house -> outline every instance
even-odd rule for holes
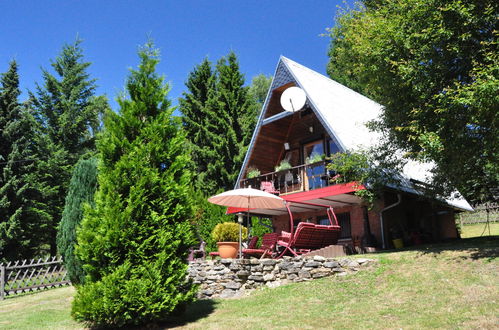
[[[374,145],[380,138],[379,134],[369,130],[364,124],[380,115],[382,106],[368,98],[328,78],[285,57],[280,57],[274,77],[236,183],[236,188],[248,187],[259,188],[277,194],[289,201],[301,201],[332,206],[341,226],[340,245],[374,245],[381,248],[393,248],[392,239],[403,238],[406,244],[416,244],[427,241],[437,241],[458,237],[455,222],[455,213],[473,209],[463,198],[443,200],[433,200],[424,196],[417,188],[417,183],[424,182],[429,166],[412,161],[406,165],[402,174],[403,180],[399,187],[388,187],[374,209],[369,211],[354,192],[364,188],[355,183],[343,184],[331,184],[324,157],[337,152],[353,151]],[[303,204],[291,204],[295,226],[300,222],[327,223],[326,210],[322,208]],[[271,218],[276,232],[289,231],[288,212],[284,209],[251,209],[252,214]],[[305,94],[304,106],[294,111],[286,111],[281,104],[281,95],[291,87],[299,87]],[[258,176],[249,178],[248,173],[256,169],[260,172]],[[229,213],[240,211],[229,207]]]

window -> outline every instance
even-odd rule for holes
[[[340,239],[345,238],[351,238],[351,233],[350,214],[348,213],[343,213],[335,215],[337,216],[338,223],[341,227]],[[330,225],[330,223],[329,218],[325,217],[318,219],[318,224],[321,225]]]
[[[330,225],[329,217],[328,219],[327,217],[325,218],[318,219],[318,224],[321,225]]]
[[[336,214],[337,220],[338,220],[338,224],[341,226],[341,230],[340,239],[345,238],[351,238],[351,230],[350,213],[343,213],[339,214]]]
[[[330,155],[334,154],[338,152],[340,152],[340,150],[338,146],[336,144],[332,139],[328,139],[327,142],[327,151],[328,155]]]

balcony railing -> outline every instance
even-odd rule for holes
[[[329,180],[332,174],[331,172],[326,169],[326,161],[321,161],[311,164],[304,164],[280,171],[267,173],[254,178],[250,178],[241,180],[240,185],[241,188],[251,187],[257,189],[261,189],[273,193],[285,194],[303,191],[307,191],[324,187],[329,185]]]

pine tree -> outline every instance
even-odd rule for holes
[[[59,253],[63,258],[65,267],[68,273],[69,278],[73,284],[79,284],[83,282],[84,278],[84,273],[81,265],[81,261],[75,256],[74,251],[76,240],[76,230],[80,225],[83,215],[85,204],[93,205],[94,195],[97,185],[97,163],[95,158],[89,159],[81,159],[76,165],[73,172],[66,200],[61,222],[60,222],[57,234],[57,245]]]
[[[197,172],[197,186],[208,194],[212,194],[222,189],[226,190],[233,188],[248,146],[256,122],[258,107],[255,101],[244,84],[244,77],[240,70],[235,53],[231,52],[227,56],[219,60],[213,74],[209,75],[210,63],[206,60],[191,73],[187,86],[189,90],[180,101],[181,111],[184,117],[184,123],[194,122],[201,123],[196,126],[185,126],[189,137],[200,137],[192,140],[194,157]],[[203,89],[203,93],[198,92]]]
[[[138,70],[132,70],[125,85],[129,97],[122,96],[118,99],[120,113],[108,112],[103,123],[105,128],[98,142],[98,149],[100,157],[98,182],[99,186],[95,198],[95,208],[86,211],[78,237],[77,255],[81,258],[86,275],[84,284],[79,287],[73,305],[72,314],[78,320],[89,322],[93,325],[121,326],[129,324],[140,324],[167,319],[173,314],[182,310],[194,297],[195,289],[186,279],[188,250],[196,240],[189,221],[193,214],[189,195],[191,174],[184,168],[189,161],[186,139],[179,120],[172,115],[174,110],[167,96],[169,87],[155,71],[158,61],[158,53],[149,42],[139,53],[141,61]]]
[[[39,195],[31,181],[31,174],[34,168],[35,160],[35,147],[33,143],[36,124],[28,108],[19,103],[18,98],[20,94],[19,85],[19,79],[16,62],[12,60],[8,71],[1,76],[0,83],[0,262],[4,261],[31,258],[36,254],[38,246],[38,232],[41,228],[39,219],[44,219],[44,214],[36,212],[33,201]]]
[[[36,179],[43,194],[41,203],[46,205],[45,211],[49,216],[46,225],[45,234],[39,239],[50,246],[50,255],[56,255],[56,229],[61,218],[71,174],[74,166],[82,156],[91,153],[95,150],[95,134],[100,128],[100,116],[108,106],[106,98],[102,96],[98,97],[94,96],[96,87],[95,79],[91,79],[87,72],[90,62],[83,62],[83,52],[80,46],[81,41],[77,40],[74,44],[64,45],[62,51],[52,64],[56,76],[43,69],[44,86],[37,85],[37,94],[30,93],[30,99],[36,111],[36,118],[42,129],[42,134],[37,141],[41,154],[40,160],[37,164],[37,175]]]

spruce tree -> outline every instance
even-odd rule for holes
[[[235,52],[231,52],[226,56],[219,60],[212,75],[209,76],[210,63],[206,60],[191,73],[187,84],[188,90],[180,101],[181,110],[184,123],[195,122],[201,124],[194,126],[185,126],[189,137],[201,137],[197,139],[190,139],[193,145],[193,157],[197,171],[197,187],[209,195],[221,190],[227,190],[233,188],[248,146],[257,118],[258,107],[252,95],[249,94],[248,87],[244,86],[244,77],[240,70]],[[198,93],[202,86],[203,93]],[[203,77],[209,77],[208,81]]]
[[[95,134],[100,128],[100,116],[108,106],[106,98],[102,96],[98,97],[94,96],[96,87],[95,79],[91,79],[87,71],[91,63],[83,61],[83,52],[80,46],[81,41],[77,40],[74,44],[68,44],[64,45],[60,54],[51,65],[56,75],[51,74],[48,70],[43,70],[43,86],[37,85],[36,95],[30,92],[30,98],[36,113],[36,118],[42,128],[42,134],[37,141],[41,152],[40,159],[37,163],[37,181],[43,194],[42,203],[46,205],[45,211],[49,216],[46,226],[45,234],[40,238],[42,242],[50,246],[50,255],[56,255],[56,231],[58,223],[60,222],[73,167],[82,156],[91,153],[95,150]]]
[[[208,103],[208,107],[211,114],[209,128],[212,144],[216,153],[215,159],[208,165],[207,178],[216,178],[216,188],[226,190],[233,189],[238,174],[248,147],[257,118],[257,108],[252,97],[248,92],[248,87],[244,86],[244,77],[240,70],[238,61],[234,52],[230,52],[227,56],[219,60],[216,67],[217,75],[216,89]]]
[[[27,107],[19,103],[18,98],[20,94],[19,85],[19,79],[16,62],[12,61],[7,72],[2,75],[0,81],[0,262],[31,258],[37,253],[39,230],[43,229],[39,221],[45,218],[43,212],[37,214],[33,201],[39,196],[32,181],[31,175],[34,169],[35,157],[34,135],[36,123]]]
[[[180,109],[182,113],[182,124],[189,142],[194,169],[198,174],[195,178],[195,186],[204,189],[205,185],[204,183],[208,164],[216,157],[215,151],[211,149],[207,148],[208,134],[209,133],[206,129],[209,121],[207,114],[207,104],[210,93],[213,93],[215,88],[215,77],[211,63],[205,58],[202,63],[195,67],[189,75],[186,85],[189,91],[183,93],[183,98],[179,98]]]
[[[79,228],[83,215],[84,208],[86,204],[93,205],[95,191],[97,186],[97,163],[95,158],[89,159],[81,159],[76,165],[73,172],[68,192],[62,217],[57,234],[57,245],[59,254],[63,257],[65,267],[68,273],[69,278],[73,284],[78,284],[83,282],[84,278],[84,273],[81,265],[81,261],[75,256],[74,251],[76,240],[76,230]]]
[[[189,196],[191,175],[185,168],[189,161],[186,139],[179,120],[173,116],[174,109],[167,97],[169,88],[155,70],[159,60],[157,52],[149,42],[139,53],[141,61],[138,70],[132,70],[126,82],[127,97],[122,95],[118,100],[120,113],[108,112],[104,120],[104,130],[98,142],[98,149],[100,158],[98,179],[99,187],[95,196],[95,207],[86,211],[78,236],[77,255],[82,261],[86,275],[84,284],[79,287],[73,303],[72,314],[77,320],[90,322],[93,326],[120,326],[165,320],[183,309],[194,297],[195,289],[186,278],[188,249],[196,242],[189,220],[192,216],[192,207]]]

